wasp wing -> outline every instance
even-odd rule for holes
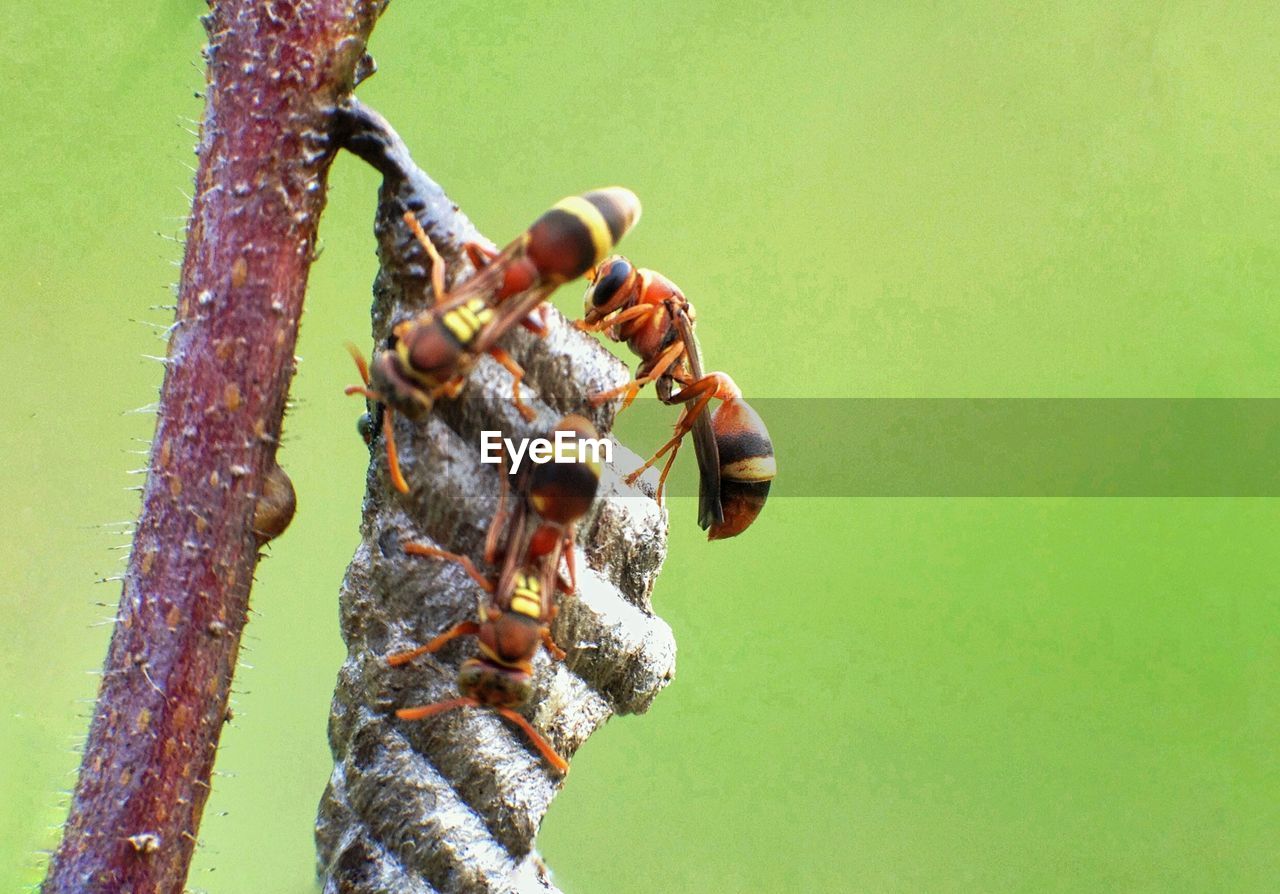
[[[529,521],[527,504],[523,494],[518,494],[511,514],[507,516],[503,536],[498,548],[503,552],[503,559],[497,585],[493,598],[494,604],[504,612],[510,610],[512,597],[515,588],[516,576],[523,568],[532,531]]]
[[[494,319],[476,337],[474,351],[478,356],[493,347],[511,329],[517,325],[544,301],[557,287],[559,283],[541,283],[525,291],[511,296],[496,306]]]
[[[456,308],[477,297],[481,298],[487,303],[492,303],[493,296],[502,286],[507,267],[515,260],[523,254],[523,238],[514,241],[465,281],[457,285],[443,297],[441,301],[425,312],[432,314],[439,315]]]
[[[695,453],[699,470],[699,500],[698,521],[703,531],[714,524],[723,524],[719,454],[710,419],[710,409],[705,407],[692,422],[692,431]],[[691,322],[687,314],[678,312],[673,316],[685,348],[691,380],[695,382],[701,380],[704,375],[700,350]]]

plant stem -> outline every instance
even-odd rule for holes
[[[96,707],[64,833],[43,885],[45,894],[121,891],[178,893],[183,891],[223,723],[260,540],[252,528],[258,497],[273,472],[302,304],[332,153],[330,136],[337,102],[353,88],[368,35],[386,0],[230,0],[214,3],[205,21],[208,30],[206,110],[175,325],[170,342],[143,503]]]

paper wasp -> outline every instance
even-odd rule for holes
[[[645,385],[653,381],[660,400],[667,405],[684,405],[673,436],[640,468],[626,477],[629,485],[665,454],[669,454],[659,477],[658,500],[683,438],[692,431],[699,468],[699,524],[713,540],[735,536],[747,528],[763,508],[776,467],[772,444],[762,418],[743,400],[739,388],[725,372],[703,373],[700,348],[694,333],[695,310],[676,284],[657,272],[635,267],[624,257],[613,256],[588,275],[591,282],[586,293],[584,319],[576,325],[584,331],[605,331],[612,339],[624,342],[642,360],[633,382],[590,396],[593,406],[622,394],[624,409]],[[713,397],[722,403],[708,418],[707,405]]]
[[[546,330],[532,314],[558,286],[585,273],[605,258],[641,215],[639,199],[624,187],[610,187],[563,199],[536,220],[532,226],[500,252],[472,242],[463,247],[478,272],[448,294],[444,290],[444,263],[412,213],[406,212],[405,221],[431,260],[435,306],[397,324],[368,367],[356,349],[351,348],[365,386],[348,387],[347,394],[360,393],[416,420],[425,417],[439,397],[456,397],[479,356],[487,353],[512,373],[514,403],[527,420],[534,417],[519,395],[524,371],[496,342],[518,323],[540,333]],[[398,466],[390,416],[384,412],[383,427],[392,484],[401,492],[409,491]]]
[[[563,774],[569,765],[517,710],[527,702],[532,692],[532,661],[541,645],[557,661],[566,655],[552,639],[550,627],[557,613],[556,592],[573,593],[577,583],[572,550],[575,524],[589,509],[599,484],[600,466],[579,456],[534,465],[517,477],[517,503],[509,512],[506,506],[509,487],[505,470],[499,507],[486,536],[485,561],[491,565],[502,563],[496,580],[483,575],[468,557],[412,541],[403,545],[408,554],[456,561],[489,596],[481,603],[478,620],[463,621],[420,647],[388,656],[389,665],[400,666],[427,652],[434,652],[458,636],[476,635],[481,655],[466,660],[459,669],[458,682],[461,697],[395,712],[404,720],[421,720],[458,707],[489,706],[521,729],[550,765]],[[582,439],[599,437],[593,425],[582,417],[568,415],[555,427]],[[560,572],[561,556],[566,558],[567,580]]]

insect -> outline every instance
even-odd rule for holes
[[[500,252],[470,242],[464,248],[478,273],[448,294],[443,291],[444,264],[411,211],[405,213],[405,221],[431,259],[435,305],[395,326],[385,345],[367,366],[357,350],[350,347],[365,385],[348,387],[347,394],[359,393],[417,420],[424,417],[440,397],[456,397],[479,356],[488,353],[512,374],[514,403],[527,420],[534,416],[519,396],[523,370],[496,342],[518,323],[536,331],[546,330],[532,314],[558,286],[585,273],[602,260],[639,219],[642,210],[637,196],[623,187],[610,187],[563,199],[536,220],[530,228]],[[393,486],[402,493],[410,490],[398,466],[390,418],[384,412],[383,429]]]
[[[622,394],[624,409],[645,385],[653,381],[660,400],[667,405],[684,405],[672,438],[625,480],[631,485],[664,455],[668,455],[659,477],[658,500],[683,438],[692,431],[699,470],[699,524],[713,540],[735,536],[747,528],[762,509],[777,468],[771,441],[763,421],[742,397],[740,389],[725,372],[703,373],[700,347],[694,334],[695,310],[678,286],[664,275],[634,265],[619,255],[604,261],[588,278],[592,281],[586,293],[584,319],[575,325],[584,331],[604,331],[613,339],[625,342],[642,361],[632,382],[591,396],[593,406]],[[722,402],[713,414],[706,411],[712,397]]]
[[[458,562],[487,595],[480,605],[478,620],[465,620],[424,645],[388,656],[388,664],[399,667],[426,653],[434,652],[458,636],[475,635],[481,654],[463,662],[458,675],[460,697],[427,705],[397,710],[397,717],[406,720],[424,719],[455,708],[488,706],[519,727],[551,766],[563,774],[569,765],[516,709],[526,704],[532,693],[532,660],[541,646],[557,661],[566,656],[553,640],[550,627],[557,613],[556,592],[572,593],[577,586],[572,551],[575,523],[588,511],[599,484],[600,464],[579,456],[534,465],[517,479],[518,498],[513,509],[507,510],[508,486],[505,471],[499,507],[486,536],[485,562],[492,565],[502,562],[496,581],[482,574],[468,557],[416,542],[404,543],[406,553]],[[581,416],[566,416],[555,427],[580,439],[599,437],[593,425]],[[567,579],[560,573],[561,555],[566,558]]]

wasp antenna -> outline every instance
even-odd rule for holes
[[[397,447],[395,442],[392,418],[394,413],[388,406],[383,413],[383,426],[389,473],[393,485],[398,492],[405,494],[410,493],[410,487],[403,475],[400,467]]]
[[[445,267],[443,259],[412,211],[406,211],[403,216],[404,223],[408,226],[419,244],[427,254],[431,262],[431,279],[434,300],[437,304],[441,303],[445,296],[444,281]]]
[[[353,343],[349,341],[344,343],[346,349],[354,361],[364,385],[368,386],[371,382],[368,364],[360,349]],[[349,394],[354,392],[348,391]]]

